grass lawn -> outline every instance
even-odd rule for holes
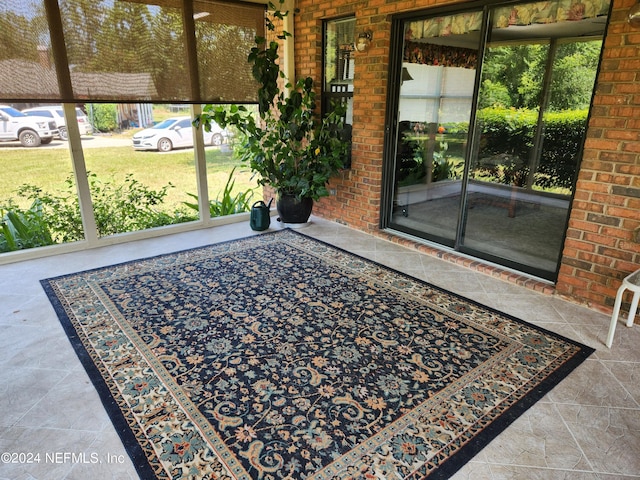
[[[88,172],[96,174],[101,183],[120,184],[129,173],[142,184],[154,190],[159,190],[169,184],[174,186],[168,190],[164,210],[171,211],[185,201],[193,201],[186,193],[197,194],[193,149],[178,150],[167,154],[152,152],[133,151],[132,146],[114,146],[105,148],[87,148],[83,150]],[[21,207],[28,207],[28,200],[17,198],[16,191],[19,186],[25,184],[36,185],[44,191],[52,193],[68,191],[66,181],[72,174],[72,166],[68,150],[64,148],[34,149],[19,148],[0,151],[0,205],[6,204],[11,197]],[[209,197],[214,200],[224,188],[231,170],[236,167],[234,193],[258,187],[249,170],[240,166],[238,161],[233,158],[231,152],[215,147],[208,147],[206,151]]]

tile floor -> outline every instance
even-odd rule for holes
[[[302,232],[392,267],[597,348],[591,357],[543,399],[516,421],[452,478],[459,480],[538,479],[550,480],[563,479],[605,480],[640,478],[640,325],[628,330],[620,323],[612,350],[604,346],[609,320],[607,316],[551,296],[546,296],[324,220],[316,219]],[[69,343],[38,281],[44,278],[253,234],[246,222],[216,228],[0,266],[0,453],[4,452],[0,466],[0,480],[69,480],[136,479],[137,475],[90,382]]]

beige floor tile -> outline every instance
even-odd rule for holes
[[[0,425],[8,427],[13,426],[27,414],[31,408],[37,404],[51,389],[64,379],[67,374],[65,371],[40,368],[19,367],[21,368],[0,368],[0,413]]]
[[[454,476],[456,480],[538,479],[543,480],[606,480],[640,478],[640,328],[627,329],[620,323],[612,350],[603,346],[610,320],[607,316],[556,297],[543,295],[463,267],[321,219],[314,219],[312,224],[300,231],[434,284],[597,348],[595,354],[501,434]],[[137,475],[128,457],[120,464],[118,460],[126,452],[83,368],[75,355],[39,283],[40,279],[256,234],[245,222],[226,226],[0,266],[0,446],[1,451],[45,454],[58,452],[87,455],[98,454],[102,463],[86,463],[59,458],[60,463],[0,464],[0,480],[71,480],[136,479]],[[105,454],[116,460],[110,464],[104,462]],[[280,229],[273,219],[270,232]]]
[[[610,426],[605,429],[592,427],[586,424],[571,424],[570,427],[572,432],[578,440],[580,447],[587,457],[596,472],[602,472],[629,475],[640,475],[640,436],[638,431],[620,427]],[[639,416],[640,411],[634,413]]]
[[[532,468],[520,466],[491,465],[492,476],[492,480],[602,480],[601,476],[595,473],[575,470],[548,469],[536,468]]]
[[[575,404],[594,406],[626,408],[637,409],[637,404],[631,396],[600,361],[593,359],[588,359],[549,393],[550,399],[556,403]]]
[[[612,361],[605,361],[602,362],[611,372],[615,378],[619,381],[635,400],[638,405],[640,405],[640,363],[634,362]]]
[[[485,449],[485,454],[489,464],[495,464],[550,468],[572,470],[590,470],[589,465],[581,450],[552,403],[538,403],[522,415]]]
[[[91,447],[98,433],[79,430],[67,430],[40,428],[28,428],[12,427],[0,440],[0,449],[4,452],[14,452],[16,461],[4,462],[0,465],[0,479],[14,480],[19,479],[58,480],[65,479],[74,466],[79,463],[90,462],[93,451]],[[96,476],[87,478],[103,480]]]
[[[494,478],[490,467],[487,463],[479,462],[474,460],[469,462],[451,477],[451,480],[493,480]]]

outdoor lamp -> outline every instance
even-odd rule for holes
[[[635,28],[640,28],[640,1],[639,1],[629,9],[627,16],[627,20],[630,25]]]
[[[372,37],[372,32],[367,29],[366,31],[359,33],[357,38],[356,45],[356,50],[359,52],[363,52],[367,51],[371,43]]]

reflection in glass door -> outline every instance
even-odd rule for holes
[[[404,37],[402,49],[403,61],[396,69],[399,81],[397,124],[394,146],[392,192],[392,206],[387,207],[388,221],[385,226],[451,247],[459,251],[550,280],[555,280],[564,241],[576,174],[578,169],[607,19],[609,5],[601,2],[591,4],[585,11],[567,11],[558,0],[487,8],[482,11],[400,21]]]
[[[483,66],[475,128],[474,150],[471,155],[466,196],[465,222],[462,226],[459,249],[546,278],[554,278],[562,250],[571,200],[601,48],[604,20],[573,22],[561,21],[544,25],[533,24],[527,15],[539,13],[540,3],[520,5],[518,11],[506,6],[491,10],[491,26],[482,62]],[[598,37],[585,37],[582,33],[592,34],[599,31]],[[507,15],[510,23],[503,23]]]
[[[468,127],[471,115],[483,15],[481,11],[409,22],[405,25],[404,42],[395,155],[394,182],[394,203],[391,222],[408,231],[453,246],[456,237],[467,148]]]

